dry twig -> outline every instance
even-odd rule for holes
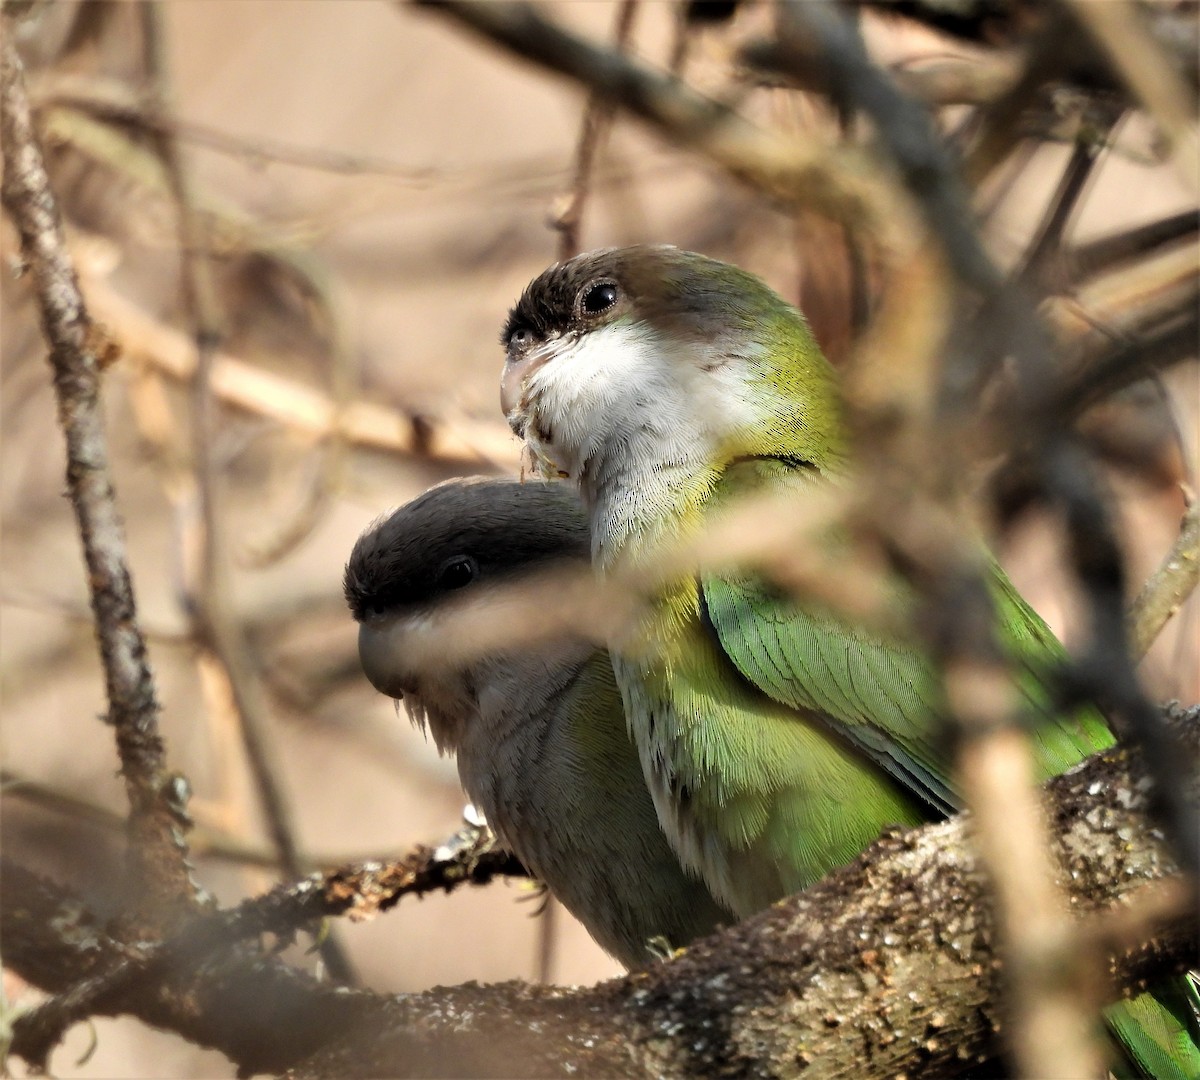
[[[572,186],[561,207],[553,216],[551,224],[560,234],[559,259],[564,261],[580,251],[580,239],[584,206],[590,189],[591,175],[608,136],[613,116],[613,107],[604,95],[593,92],[586,103],[576,150]],[[639,0],[621,0],[614,29],[614,49],[624,52],[631,34]]]
[[[1195,127],[1197,117],[1195,93],[1176,72],[1171,57],[1154,41],[1143,18],[1144,10],[1128,0],[1111,0],[1098,4],[1085,0],[1068,0],[1068,5],[1077,21],[1107,54],[1119,76],[1158,123],[1170,143],[1181,174],[1193,193],[1200,194],[1200,146]]]
[[[318,389],[262,368],[222,351],[215,352],[211,377],[212,391],[222,402],[274,421],[305,437],[320,441],[339,428],[343,439],[357,447],[478,468],[517,467],[518,455],[515,441],[503,422],[450,422],[420,414],[408,414],[377,403],[359,400],[348,403],[340,412],[332,399]],[[98,278],[84,278],[89,303],[97,318],[110,328],[129,359],[161,371],[179,381],[191,381],[195,371],[195,353],[188,336],[154,318]]]
[[[192,474],[198,507],[197,572],[188,594],[188,605],[198,643],[217,661],[229,686],[230,697],[237,714],[242,744],[271,838],[286,876],[299,878],[304,866],[294,822],[294,813],[284,785],[282,767],[270,734],[266,697],[248,657],[248,646],[231,611],[232,578],[223,518],[217,503],[217,475],[214,461],[215,404],[210,385],[217,346],[222,336],[221,316],[199,216],[195,209],[191,181],[172,131],[164,124],[151,132],[166,173],[178,216],[181,290],[196,357],[191,390],[191,422]],[[160,9],[153,3],[139,7],[149,83],[147,106],[150,113],[168,114],[169,83]],[[332,975],[343,983],[354,980],[349,960],[335,938],[322,938],[319,948]]]
[[[1200,582],[1200,499],[1189,491],[1187,508],[1182,521],[1179,536],[1160,566],[1145,584],[1133,604],[1128,614],[1130,649],[1135,658],[1140,659],[1147,653],[1167,622],[1187,600]]]
[[[36,289],[53,369],[60,419],[67,441],[67,481],[82,540],[109,702],[108,722],[113,726],[131,808],[130,859],[135,871],[131,897],[143,916],[151,919],[155,905],[177,909],[195,897],[186,858],[184,790],[167,770],[165,748],[158,727],[158,706],[143,637],[140,631],[125,550],[124,534],[108,470],[108,449],[99,406],[101,371],[112,358],[111,344],[92,322],[83,300],[31,120],[21,64],[6,24],[3,42],[2,123],[5,166],[2,198],[20,233],[24,255]]]

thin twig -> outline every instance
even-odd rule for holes
[[[124,834],[127,823],[124,816],[98,803],[82,797],[74,792],[30,779],[8,770],[0,770],[0,796],[25,803],[65,817],[78,824],[103,830],[114,835]],[[197,822],[189,835],[190,854],[195,858],[275,871],[280,871],[278,853],[261,844],[252,843],[204,823],[203,815],[197,812]],[[344,852],[306,853],[305,873],[324,867],[368,862],[379,855],[353,854]]]
[[[1187,241],[1194,244],[1200,228],[1200,211],[1189,209],[1173,215],[1081,244],[1064,252],[1063,259],[1071,269],[1076,280],[1086,279],[1096,274],[1114,269],[1169,244]]]
[[[1186,245],[1177,245],[1143,259],[1135,267],[1094,278],[1076,289],[1071,297],[1053,297],[1043,305],[1042,316],[1052,331],[1061,352],[1068,357],[1075,355],[1101,356],[1115,344],[1136,345],[1138,337],[1195,312],[1194,298],[1200,287],[1200,270],[1195,251]],[[1048,399],[1055,393],[1049,385],[1055,373],[1051,373],[1047,386],[1042,389],[1043,398]],[[1029,398],[1020,404],[1028,408]]]
[[[167,909],[186,906],[195,895],[186,858],[184,790],[167,772],[165,748],[158,724],[159,707],[135,605],[122,526],[109,473],[107,443],[99,401],[102,368],[112,358],[105,338],[97,331],[85,307],[33,126],[10,25],[4,20],[1,118],[5,159],[3,201],[21,235],[22,247],[38,296],[44,333],[49,342],[60,421],[67,440],[67,483],[81,536],[109,703],[108,721],[113,727],[131,809],[130,859],[135,870],[132,893],[144,917],[158,904]]]
[[[222,336],[221,319],[210,262],[204,248],[202,224],[197,213],[189,175],[170,129],[164,125],[152,132],[177,208],[180,244],[180,282],[186,318],[190,325],[196,359],[191,396],[192,467],[199,510],[199,560],[190,605],[199,641],[218,660],[228,681],[239,721],[243,746],[270,835],[287,877],[300,877],[303,866],[290,801],[283,786],[283,768],[270,740],[267,703],[251,664],[247,663],[248,648],[231,611],[232,585],[224,523],[218,507],[213,452],[216,429],[211,381],[217,346]],[[170,90],[159,5],[149,2],[139,5],[148,77],[147,105],[150,112],[166,114]],[[335,938],[325,937],[319,948],[334,978],[352,983],[354,976],[348,959]]]
[[[1114,69],[1158,124],[1171,145],[1180,174],[1194,195],[1200,193],[1200,143],[1195,130],[1196,119],[1195,94],[1175,71],[1171,56],[1155,42],[1143,20],[1144,9],[1126,0],[1108,0],[1098,4],[1088,0],[1067,0],[1067,5],[1077,21],[1106,53]]]
[[[1086,185],[1105,146],[1115,118],[1105,117],[1106,125],[1102,133],[1088,132],[1077,139],[1056,190],[1049,203],[1025,253],[1016,276],[1036,286],[1054,288],[1063,283],[1052,279],[1064,276],[1068,266],[1062,248],[1062,239],[1072,218],[1076,213]]]
[[[573,33],[551,20],[535,5],[517,0],[495,0],[484,5],[457,0],[414,0],[417,5],[456,22],[498,46],[600,92],[649,124],[672,142],[702,154],[747,183],[790,204],[799,204],[875,231],[882,249],[903,258],[911,248],[911,219],[903,202],[898,205],[895,190],[879,176],[877,158],[854,147],[830,146],[797,130],[781,135],[755,125],[733,109],[636,60]]]
[[[323,918],[344,915],[355,921],[366,920],[391,908],[405,896],[422,896],[437,892],[449,892],[465,884],[484,885],[497,877],[529,877],[528,873],[514,856],[500,848],[487,826],[468,824],[437,848],[418,847],[402,859],[391,862],[376,861],[343,867],[310,876],[298,882],[282,885],[261,897],[250,898],[214,919],[214,931],[227,940],[264,933],[285,934]]]
[[[355,176],[383,176],[420,190],[436,188],[440,197],[448,194],[477,195],[483,190],[494,193],[498,185],[527,186],[531,194],[551,191],[563,169],[551,156],[512,161],[481,171],[478,167],[450,168],[435,166],[410,166],[385,158],[296,145],[267,137],[246,138],[202,122],[147,110],[143,99],[130,91],[124,83],[60,72],[42,73],[33,81],[32,96],[38,110],[70,109],[110,123],[147,131],[164,132],[224,154],[242,157],[254,162],[269,162]],[[605,183],[620,180],[620,174],[614,173],[601,176]]]
[[[221,350],[213,357],[212,391],[222,402],[266,418],[314,440],[324,440],[336,427],[347,443],[357,447],[462,466],[516,469],[519,449],[506,425],[499,421],[473,422],[463,419],[451,423],[436,417],[393,409],[376,402],[360,400],[349,402],[340,413],[334,400],[317,388],[268,370]],[[97,318],[111,329],[129,360],[161,371],[178,381],[191,381],[195,371],[195,351],[187,335],[158,320],[96,278],[85,278],[87,296]]]
[[[614,108],[607,95],[594,91],[589,95],[585,108],[577,144],[571,188],[560,210],[554,215],[551,224],[560,233],[559,256],[561,262],[579,252],[583,212],[590,187],[591,174],[611,128]],[[621,0],[614,25],[613,46],[616,51],[624,51],[628,45],[638,7],[638,0]]]
[[[1061,72],[1064,65],[1067,31],[1066,21],[1052,8],[1050,14],[1026,49],[1020,74],[1004,93],[981,109],[977,118],[978,130],[963,163],[963,174],[976,190],[1009,155],[1025,133],[1021,120],[1031,106],[1043,100],[1045,89]]]
[[[1065,374],[1057,392],[1048,397],[1039,417],[1051,423],[1070,423],[1090,407],[1133,383],[1179,363],[1195,358],[1200,337],[1200,288],[1196,288],[1192,314],[1168,320],[1148,321],[1144,330],[1138,329],[1131,341],[1118,336],[1107,351],[1092,350],[1087,361],[1075,372]],[[1097,327],[1097,334],[1105,328]]]
[[[1193,492],[1188,492],[1188,505],[1182,521],[1179,536],[1159,567],[1147,581],[1131,606],[1128,615],[1130,650],[1135,660],[1144,657],[1169,619],[1179,610],[1200,582],[1200,501]]]

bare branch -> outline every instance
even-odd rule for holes
[[[375,402],[350,401],[339,413],[336,402],[316,388],[266,370],[220,350],[214,356],[211,381],[213,392],[222,402],[271,419],[305,436],[324,440],[337,427],[346,441],[354,446],[479,468],[516,467],[518,460],[517,444],[503,422],[451,422],[417,413],[408,414]],[[88,301],[97,318],[109,327],[130,359],[147,365],[183,382],[193,378],[196,356],[187,335],[155,319],[97,278],[85,278]]]
[[[478,4],[456,0],[416,0],[419,6],[453,20],[516,55],[586,85],[645,121],[670,141],[708,157],[736,177],[790,204],[799,204],[875,231],[884,249],[909,250],[912,221],[906,206],[897,204],[895,192],[880,178],[877,159],[853,147],[833,146],[794,130],[785,136],[754,125],[735,110],[693,90],[684,83],[616,51],[599,46],[557,25],[532,4],[507,0]]]
[[[1180,534],[1160,566],[1145,584],[1131,607],[1128,617],[1131,652],[1136,659],[1143,657],[1168,621],[1186,601],[1200,582],[1200,499],[1188,492],[1188,505],[1181,524]]]
[[[559,259],[564,260],[579,252],[583,209],[589,192],[591,175],[598,157],[605,144],[612,123],[613,111],[611,103],[601,94],[594,92],[589,97],[586,105],[577,144],[572,185],[561,207],[555,214],[551,223],[560,234]],[[618,11],[614,32],[614,48],[622,52],[628,44],[639,0],[622,0]]]
[[[1077,20],[1108,56],[1115,70],[1160,126],[1171,145],[1181,175],[1194,194],[1200,193],[1200,144],[1196,132],[1195,93],[1176,72],[1170,55],[1155,41],[1142,17],[1143,9],[1127,0],[1109,0],[1099,5],[1085,0],[1068,0],[1068,6]]]
[[[45,120],[60,136],[71,138],[70,122],[61,123],[65,113],[82,113],[109,124],[149,131],[168,131],[180,139],[253,162],[275,162],[295,167],[358,176],[381,176],[418,191],[435,187],[443,197],[476,197],[484,191],[494,195],[498,186],[538,195],[552,193],[555,185],[562,182],[564,170],[559,161],[549,156],[520,159],[488,169],[406,165],[391,159],[298,145],[264,137],[246,138],[217,127],[168,113],[148,111],[140,95],[134,94],[123,83],[63,72],[41,72],[32,80],[31,93],[36,110],[49,113]],[[600,177],[606,183],[622,180],[622,173],[615,172]]]
[[[1200,212],[1190,209],[1173,215],[1084,243],[1064,253],[1064,259],[1078,278],[1084,279],[1142,257],[1165,245],[1188,240],[1194,244],[1200,229]]]
[[[154,1026],[176,1031],[197,1043],[221,1050],[250,1073],[282,1070],[299,1053],[314,1052],[371,1016],[385,1017],[382,998],[321,984],[280,962],[263,956],[259,947],[234,948],[208,965],[201,954],[186,964],[163,963],[156,969],[143,959],[145,952],[166,958],[166,954],[144,946],[136,949],[111,936],[75,895],[4,859],[0,876],[0,928],[4,932],[6,965],[48,991],[67,994],[84,979],[92,989],[88,1006],[96,1016],[132,1013]],[[64,1011],[53,1006],[15,1032],[12,1051],[34,1064],[50,1050],[57,1027],[51,1022]]]
[[[972,104],[981,105],[993,101],[1011,89],[1020,73],[1019,59],[1014,53],[996,52],[990,54],[961,57],[951,56],[922,59],[892,68],[892,76],[901,88],[931,105]]]
[[[124,816],[68,790],[37,782],[7,770],[0,770],[0,795],[6,800],[15,800],[64,817],[76,824],[114,834],[124,834],[128,823]],[[279,854],[262,844],[244,840],[224,830],[206,825],[201,814],[197,813],[198,821],[189,834],[189,853],[196,860],[208,859],[241,866],[280,871]],[[372,860],[372,855],[328,852],[305,853],[304,873],[320,867],[365,863]]]
[[[970,814],[944,823],[884,837],[856,861],[810,889],[650,969],[591,988],[569,990],[513,984],[461,987],[396,998],[357,992],[333,992],[255,952],[179,951],[158,984],[143,979],[109,987],[91,1006],[103,1014],[128,1012],[226,1052],[246,1071],[291,1071],[293,1076],[566,1075],[711,1075],[730,1070],[873,1080],[902,1072],[938,1080],[999,1051],[1000,991],[1004,960],[996,952],[990,888],[972,852]],[[1148,786],[1137,754],[1115,749],[1048,783],[1045,796],[1057,877],[1113,985],[1132,986],[1186,968],[1198,945],[1188,904],[1169,891],[1178,871],[1145,819]],[[0,879],[0,924],[12,969],[53,993],[126,962],[128,949],[95,925],[67,892],[6,863]],[[331,883],[343,911],[376,907],[378,873],[362,868],[359,876],[314,878],[311,894],[296,885],[198,923],[219,941],[274,928],[272,912],[288,927],[327,910]],[[1175,722],[1190,763],[1200,754],[1200,711],[1194,709]],[[1188,799],[1200,798],[1200,770],[1188,769]]]
[[[239,944],[265,933],[290,941],[296,933],[329,916],[347,915],[353,920],[367,919],[395,905],[404,896],[451,890],[465,884],[484,885],[497,876],[527,877],[527,872],[513,856],[498,848],[494,837],[485,826],[468,825],[436,849],[418,848],[399,862],[370,862],[313,875],[220,913],[199,917],[162,943],[101,943],[104,936],[97,926],[87,926],[93,950],[63,992],[14,1021],[13,1051],[40,1068],[70,1026],[88,1016],[108,1012],[112,1000],[169,982],[172,974],[215,965],[226,966],[225,977],[245,978]],[[18,865],[3,863],[4,877],[15,877],[16,885],[3,899],[16,904],[21,919],[31,891],[54,892],[57,888],[36,880]],[[51,902],[61,909],[70,909],[69,924],[75,927],[92,921],[77,900],[62,897]],[[37,913],[66,927],[68,918],[43,909]],[[219,1025],[223,1019],[214,1013],[204,1019]],[[229,1052],[226,1042],[209,1043]],[[153,999],[155,989],[141,991]]]
[[[164,125],[152,129],[151,136],[164,167],[178,216],[180,288],[193,342],[195,365],[191,388],[191,464],[198,510],[198,569],[187,599],[198,642],[215,659],[228,683],[244,751],[254,781],[269,834],[286,877],[295,878],[303,874],[303,863],[291,800],[283,782],[283,770],[272,740],[266,698],[256,672],[246,660],[247,646],[232,610],[232,587],[229,547],[217,495],[217,470],[214,462],[215,404],[211,383],[217,346],[224,333],[200,215],[196,211],[191,179],[172,130]],[[146,3],[139,7],[149,83],[146,105],[151,113],[168,113],[170,89],[161,14],[158,4]],[[335,937],[322,939],[319,949],[332,975],[341,982],[354,982],[353,968]]]
[[[184,789],[167,771],[165,747],[158,726],[159,709],[144,638],[138,625],[123,528],[109,474],[107,441],[100,409],[100,384],[103,368],[112,358],[111,345],[90,320],[63,235],[61,221],[32,124],[21,64],[7,22],[3,39],[2,125],[4,156],[3,203],[20,231],[23,252],[33,279],[48,342],[61,423],[67,440],[67,482],[82,541],[109,702],[108,722],[113,726],[132,813],[129,855],[141,887],[130,890],[145,914],[157,903],[175,909],[195,896],[186,859]]]

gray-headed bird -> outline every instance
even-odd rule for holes
[[[608,654],[580,637],[559,638],[462,659],[446,640],[438,618],[450,607],[484,598],[489,588],[563,564],[588,565],[588,527],[577,497],[566,485],[474,479],[439,485],[370,527],[356,543],[345,571],[345,595],[359,627],[359,654],[369,680],[381,693],[403,701],[412,718],[430,733],[440,751],[454,753],[463,788],[505,846],[583,923],[599,945],[628,967],[644,966],[665,945],[680,947],[736,919],[695,876],[685,873],[661,830],[626,723]]]

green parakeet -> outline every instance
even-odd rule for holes
[[[345,595],[359,626],[359,649],[364,671],[378,691],[402,701],[415,721],[427,727],[440,751],[455,753],[462,786],[503,843],[579,919],[603,948],[629,967],[646,965],[663,942],[676,948],[736,920],[679,861],[660,828],[627,727],[608,654],[582,639],[558,640],[458,661],[438,644],[447,642],[436,617],[455,602],[477,600],[489,586],[560,562],[588,560],[588,527],[577,497],[565,485],[477,480],[441,484],[373,525],[357,542],[345,571]]]
[[[662,587],[643,640],[616,644],[613,661],[628,719],[661,822],[687,867],[700,873],[715,895],[742,916],[803,887],[855,856],[890,824],[913,824],[951,813],[959,804],[949,760],[936,735],[943,694],[935,668],[916,641],[884,638],[817,604],[796,602],[749,573],[685,576]],[[507,353],[501,391],[505,415],[546,471],[576,484],[589,514],[593,562],[602,573],[699,529],[717,505],[753,487],[790,487],[798,499],[844,473],[845,441],[837,380],[800,314],[757,278],[733,266],[671,247],[646,246],[591,252],[552,267],[533,280],[511,312],[502,337]],[[1051,715],[1041,676],[1062,654],[1054,636],[996,566],[991,583],[1000,633],[1031,711],[1042,716],[1033,736],[1040,773],[1050,777],[1114,741],[1101,715],[1088,708],[1059,719]]]

